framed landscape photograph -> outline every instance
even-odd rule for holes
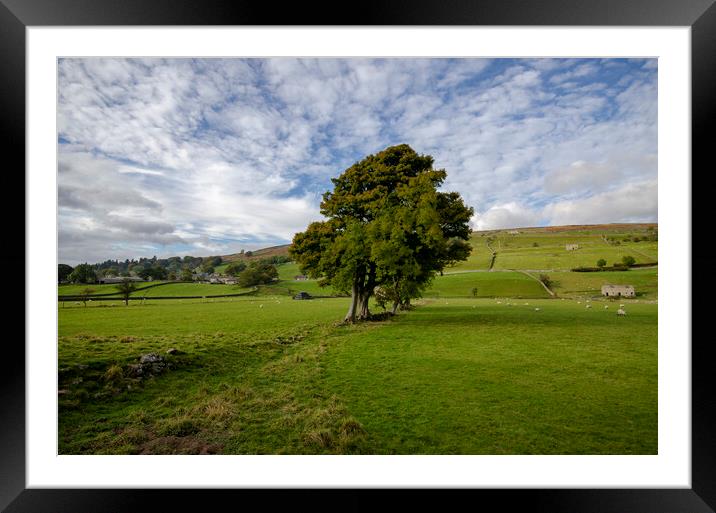
[[[494,497],[509,509],[542,503],[557,511],[711,511],[716,500],[704,341],[692,338],[691,239],[697,223],[692,171],[706,153],[702,124],[713,111],[713,5],[697,2],[640,18],[637,2],[627,3],[618,23],[612,6],[583,6],[581,11],[510,15],[496,7],[463,11],[430,7],[435,16],[411,14],[403,20],[390,6],[366,10],[349,26],[306,26],[249,15],[185,5],[170,15],[156,5],[111,19],[99,9],[58,12],[38,2],[34,10],[8,2],[5,34],[9,71],[6,121],[26,119],[26,372],[2,391],[16,424],[3,439],[8,511],[41,510],[62,500],[76,511],[142,510],[146,498],[199,501],[212,492],[245,497],[259,489],[342,490],[355,501],[379,500],[370,489],[465,489],[479,497]]]

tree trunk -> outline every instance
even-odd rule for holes
[[[359,297],[358,310],[358,318],[362,320],[367,320],[370,316],[369,308],[369,304],[370,292],[368,291],[364,291]]]
[[[398,300],[394,301],[392,307],[391,314],[394,315],[397,313],[398,308],[400,304],[400,302],[401,301]]]
[[[357,282],[354,282],[351,293],[351,302],[347,313],[344,319],[344,322],[351,323],[355,323],[357,311],[358,311],[358,304],[360,296],[360,291],[359,291]]]

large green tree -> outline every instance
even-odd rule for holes
[[[66,264],[58,264],[58,282],[62,282],[68,279],[69,275],[72,273],[73,269],[72,267]]]
[[[467,241],[471,231],[468,224],[474,210],[466,206],[458,193],[437,191],[446,178],[446,171],[433,169],[433,157],[426,155],[419,155],[407,144],[387,148],[356,163],[332,180],[335,190],[324,193],[320,211],[327,220],[310,224],[306,230],[295,235],[289,251],[304,273],[351,295],[351,303],[345,318],[347,322],[370,318],[368,303],[377,287],[389,292],[394,311],[400,305],[419,295],[436,273],[453,263],[467,258],[471,249]]]
[[[95,283],[97,280],[95,271],[94,267],[86,263],[76,266],[72,272],[68,275],[68,280],[74,283]]]
[[[266,261],[256,261],[238,274],[238,285],[241,287],[250,287],[262,284],[269,284],[278,279],[278,270],[274,265]]]

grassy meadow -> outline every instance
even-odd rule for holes
[[[437,276],[413,309],[386,320],[348,325],[340,323],[350,303],[347,297],[325,297],[304,301],[290,299],[300,289],[324,297],[336,292],[319,286],[315,280],[294,281],[300,271],[295,263],[279,265],[279,282],[250,292],[231,285],[172,283],[136,292],[147,299],[124,306],[121,300],[58,303],[58,358],[59,454],[657,454],[657,391],[658,275],[656,267],[617,272],[579,273],[560,268],[548,271],[556,298],[552,298],[535,278],[541,273],[498,270],[501,256],[518,259],[517,269],[542,269],[534,263],[549,260],[544,256],[568,239],[585,247],[558,258],[588,267],[596,251],[609,251],[610,264],[623,250],[640,260],[629,244],[656,258],[656,243],[639,242],[608,246],[596,229],[553,233],[493,234],[498,257],[491,273],[481,253]],[[638,298],[613,301],[598,297],[603,283],[634,284]],[[159,372],[138,376],[135,371],[140,356],[155,352],[165,360]],[[154,297],[227,294],[249,292],[238,297],[161,300]],[[86,286],[61,285],[60,294],[76,293]],[[112,291],[112,285],[92,286],[99,293]],[[625,304],[626,316],[615,315],[620,304]],[[474,233],[472,241],[485,239]]]

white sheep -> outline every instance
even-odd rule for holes
[[[604,309],[608,309],[609,307],[610,306],[606,305],[605,304]]]
[[[625,316],[626,314],[626,312],[622,309],[621,308],[617,310],[617,315],[621,316]]]
[[[536,307],[535,310],[536,311],[540,311],[540,308]]]
[[[586,308],[589,309],[591,308],[591,305],[588,304],[587,306],[586,304]]]

